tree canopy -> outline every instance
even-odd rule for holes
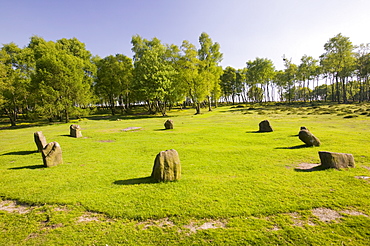
[[[121,114],[131,112],[132,105],[145,105],[149,113],[167,115],[167,110],[176,105],[183,107],[193,104],[196,114],[200,114],[202,106],[211,110],[220,101],[233,103],[240,102],[285,101],[289,102],[297,101],[330,100],[340,103],[370,101],[370,44],[353,45],[349,38],[340,33],[328,40],[323,46],[325,52],[317,59],[308,55],[302,56],[299,64],[294,64],[291,59],[283,57],[285,69],[277,71],[270,59],[257,57],[246,62],[246,67],[237,69],[230,66],[223,69],[220,64],[223,58],[219,43],[213,41],[206,32],[200,34],[198,47],[185,39],[180,46],[162,43],[158,38],[146,39],[138,35],[133,36],[131,40],[133,55],[132,59],[122,54],[109,55],[103,58],[92,55],[85,45],[76,38],[47,41],[38,36],[32,36],[28,45],[22,48],[13,43],[5,44],[0,48],[0,107],[2,114],[8,117],[12,126],[17,124],[19,117],[26,119],[44,118],[50,120],[61,120],[68,122],[70,118],[78,116],[83,108],[90,106],[108,107],[112,115],[116,114],[119,107]]]

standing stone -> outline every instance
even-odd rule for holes
[[[272,132],[273,130],[268,120],[263,120],[265,121],[261,121],[259,124],[259,132]]]
[[[82,137],[81,129],[79,125],[74,124],[70,126],[70,136],[73,137],[78,138]]]
[[[181,168],[179,156],[177,151],[173,149],[170,150],[162,151],[156,156],[151,177],[158,182],[162,182],[173,181],[180,179],[181,173]]]
[[[303,129],[302,131],[301,129],[298,135],[300,140],[304,142],[307,146],[319,146],[320,144],[320,140],[311,133],[310,131]]]
[[[340,153],[321,151],[319,151],[319,155],[321,162],[321,166],[324,168],[336,168],[336,169],[352,167],[354,168],[355,166],[354,158],[352,154]]]
[[[36,144],[38,151],[38,152],[42,152],[43,148],[47,145],[47,142],[45,137],[42,132],[43,131],[38,131],[34,133],[34,140]]]
[[[164,127],[165,125],[165,129],[173,129],[173,121],[170,119],[169,119],[165,122]]]
[[[63,160],[62,159],[62,151],[60,145],[56,142],[52,142],[48,144],[47,144],[42,151],[43,162],[46,167],[57,166],[55,165],[62,164]]]

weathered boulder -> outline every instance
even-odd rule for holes
[[[174,127],[173,122],[171,119],[170,119],[169,119],[164,123],[165,129],[173,129],[173,125]]]
[[[42,151],[43,162],[46,167],[56,166],[57,165],[62,164],[63,160],[62,159],[62,151],[60,145],[56,142],[52,142],[48,144],[47,144]]]
[[[259,124],[259,132],[272,132],[273,130],[268,120],[263,120],[265,121],[261,121]]]
[[[302,126],[301,125],[300,130],[305,130],[309,131],[308,128],[304,127],[306,126]]]
[[[156,156],[152,172],[151,177],[158,182],[176,181],[176,180],[180,179],[181,175],[181,166],[179,156],[177,151],[173,149],[169,149],[171,150],[162,151]]]
[[[43,148],[47,145],[47,142],[45,137],[42,132],[43,131],[38,131],[34,133],[34,140],[36,144],[38,151],[38,152],[42,152]]]
[[[70,136],[73,137],[78,138],[82,137],[81,129],[79,125],[73,124],[70,127]]]
[[[298,135],[300,140],[306,144],[308,146],[319,146],[320,144],[320,140],[311,133],[310,131],[303,129],[302,131],[301,129]]]
[[[319,155],[321,162],[321,167],[326,168],[336,168],[336,169],[352,167],[354,168],[355,166],[354,158],[352,154],[340,153],[321,151],[319,151]]]

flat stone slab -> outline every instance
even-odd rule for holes
[[[122,130],[122,131],[126,132],[131,131],[137,131],[143,128],[141,127],[128,127]]]

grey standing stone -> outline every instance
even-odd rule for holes
[[[355,166],[354,158],[352,154],[340,153],[321,151],[319,151],[319,155],[321,162],[321,167],[326,168],[334,168],[338,169],[342,168],[346,168],[350,167],[354,168]]]
[[[38,131],[34,133],[34,140],[36,144],[38,151],[38,152],[42,152],[43,148],[47,145],[47,142],[45,137],[42,132],[43,131]]]
[[[173,129],[173,125],[174,127],[173,122],[171,119],[169,119],[165,122],[164,127],[165,125],[165,129]]]
[[[63,160],[62,159],[62,151],[60,145],[56,142],[52,142],[48,144],[47,144],[42,151],[43,162],[46,167],[56,166],[57,165],[62,164]]]
[[[78,138],[82,137],[81,129],[79,125],[74,124],[70,126],[70,136],[73,137]]]
[[[263,120],[265,121],[261,121],[259,124],[259,132],[272,132],[273,130],[268,120]]]
[[[181,166],[179,156],[177,151],[173,149],[169,149],[171,150],[162,151],[156,156],[151,177],[158,182],[176,181],[176,180],[180,179],[181,175]]]
[[[306,130],[303,129],[302,131],[301,129],[298,135],[300,140],[306,144],[308,146],[319,146],[320,144],[320,140],[311,133],[310,131]]]

